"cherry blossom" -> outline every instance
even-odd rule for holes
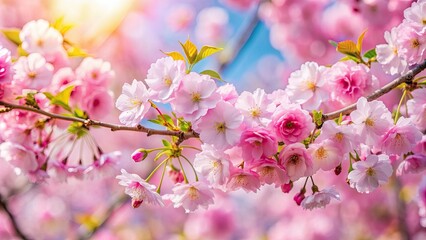
[[[244,116],[244,120],[248,125],[249,127],[258,125],[262,126],[266,126],[269,124],[272,113],[267,111],[267,106],[271,103],[267,96],[264,90],[260,89],[256,89],[253,93],[245,92],[241,93],[235,105],[236,108],[239,109]]]
[[[51,56],[56,52],[62,49],[63,38],[60,32],[50,26],[50,24],[46,20],[40,19],[41,20],[31,21],[24,25],[20,32],[19,36],[22,42],[22,48],[29,53],[39,53],[46,56]]]
[[[202,144],[202,152],[195,155],[194,162],[194,167],[198,173],[199,173],[213,186],[219,186],[225,184],[230,175],[230,166],[229,157],[221,151],[217,150],[213,146],[206,144]]]
[[[410,120],[403,117],[401,117],[398,121],[395,126],[391,127],[383,136],[380,143],[381,148],[384,153],[391,154],[395,154],[400,155],[408,152],[413,149],[417,142],[419,142],[422,138],[422,133],[412,124]]]
[[[248,162],[250,162],[258,160],[262,157],[268,157],[274,155],[277,151],[277,142],[274,136],[265,128],[256,127],[244,130],[241,135],[240,142],[239,146],[241,146],[243,159]]]
[[[301,206],[305,209],[314,210],[312,209],[319,208],[323,208],[330,203],[331,199],[333,198],[337,200],[340,200],[340,194],[336,191],[334,187],[330,187],[317,192],[316,192],[312,195],[308,196],[301,201]]]
[[[310,155],[303,144],[299,143],[294,143],[289,145],[288,145],[281,151],[280,158],[281,163],[284,167],[291,181],[295,181],[302,177],[312,175],[314,172],[314,166]]]
[[[213,204],[213,200],[214,196],[213,192],[211,191],[206,183],[200,181],[189,184],[178,183],[172,188],[173,194],[165,196],[166,200],[168,197],[173,203],[175,208],[183,207],[187,213],[192,212],[196,210],[201,207],[206,208],[211,204]]]

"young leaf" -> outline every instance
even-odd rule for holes
[[[332,46],[337,47],[338,45],[338,43],[334,41],[330,40],[328,41]]]
[[[169,52],[163,52],[162,50],[162,54],[163,53],[173,58],[173,59],[177,61],[180,60],[185,61],[185,60],[184,56],[180,53],[175,51]]]
[[[67,129],[68,132],[75,135],[79,138],[83,137],[84,136],[88,133],[88,129],[84,127],[82,123],[76,122],[74,122],[70,124]]]
[[[86,57],[90,55],[87,52],[80,48],[75,46],[72,46],[67,49],[67,53],[69,57]]]
[[[178,42],[181,44],[181,45],[184,51],[189,63],[192,64],[194,63],[197,57],[198,50],[194,43],[192,43],[188,38],[185,43]]]
[[[55,96],[50,93],[46,92],[44,92],[44,95],[49,99],[51,104],[60,106],[64,109],[70,112],[72,112],[72,110],[70,106],[69,105],[69,99],[73,90],[75,86],[69,86]]]
[[[207,75],[208,75],[213,78],[217,79],[224,82],[224,80],[222,80],[221,76],[216,71],[210,70],[205,70],[201,72],[200,73],[200,74]]]
[[[189,131],[191,127],[191,123],[183,120],[180,118],[179,120],[178,118],[179,124],[179,126],[180,130],[185,132]]]
[[[5,29],[2,29],[1,31],[8,40],[12,42],[16,45],[19,46],[22,42],[19,36],[20,32],[20,29],[16,28],[9,28]]]
[[[313,110],[313,118],[314,122],[316,125],[317,126],[321,126],[323,124],[322,119],[322,111],[319,111]]]
[[[73,91],[75,86],[74,85],[70,85],[72,86],[69,86],[62,91],[58,93],[55,97],[58,100],[63,102],[68,105],[69,104],[69,100],[72,92]]]
[[[375,48],[372,49],[368,51],[364,54],[364,57],[368,59],[371,59],[377,56],[377,54]]]
[[[224,49],[222,48],[215,47],[211,46],[203,46],[200,51],[197,57],[195,62],[198,62],[209,56],[210,56]]]
[[[352,56],[358,58],[360,54],[360,51],[358,51],[357,46],[353,41],[349,40],[344,40],[346,41],[339,42],[337,47],[337,51],[346,55]]]
[[[360,52],[362,51],[362,47],[363,39],[367,31],[367,30],[368,29],[364,30],[358,38],[357,42],[356,47],[359,53]]]
[[[52,27],[57,30],[63,35],[70,30],[73,26],[72,24],[68,24],[64,23],[64,18],[63,16],[59,18],[56,21],[51,24]]]

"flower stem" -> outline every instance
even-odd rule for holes
[[[199,179],[196,171],[193,165],[189,160],[190,159],[186,158],[183,154],[182,156],[188,163],[191,167],[195,175],[196,181],[199,181]]]
[[[398,105],[397,108],[394,119],[394,124],[396,124],[399,118],[400,113],[400,109],[404,100],[406,96],[408,91],[406,90],[404,90]]]
[[[167,165],[164,165],[164,166],[161,178],[158,186],[156,190],[156,191],[159,195],[161,191],[161,188],[163,181],[166,170]]]
[[[159,165],[156,166],[156,167],[145,180],[147,182],[151,181],[150,180],[158,169],[170,159],[170,157],[165,158]]]
[[[185,183],[188,184],[189,182],[185,171],[180,159],[180,157],[177,158],[183,174]]]

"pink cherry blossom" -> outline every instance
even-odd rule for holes
[[[222,101],[220,101],[214,109],[210,109],[206,115],[202,117],[200,121],[196,127],[196,130],[199,131],[201,140],[206,143],[211,144],[215,147],[219,149],[226,149],[236,145],[239,141],[241,132],[240,127],[243,120],[243,117],[240,112],[236,109],[229,103]]]
[[[293,199],[296,203],[296,204],[300,206],[303,201],[305,198],[305,190],[303,190],[301,191],[295,195]]]
[[[281,185],[281,189],[283,193],[289,193],[293,188],[293,183],[291,180],[290,182],[285,184]]]
[[[365,161],[358,161],[352,164],[353,169],[348,175],[348,179],[351,187],[362,193],[369,193],[376,189],[378,186],[383,184],[387,182],[393,171],[388,155],[380,154],[382,155],[368,155]]]
[[[184,181],[185,179],[183,174],[181,170],[170,168],[172,167],[168,167],[168,175],[171,180],[174,184],[179,183],[185,182]]]
[[[330,187],[317,192],[316,192],[312,195],[306,197],[301,203],[302,207],[306,209],[312,210],[316,208],[323,208],[330,203],[331,199],[333,198],[337,200],[340,200],[340,194],[336,191],[334,187]]]
[[[396,125],[390,128],[382,137],[380,142],[380,146],[383,152],[389,154],[395,154],[399,155],[404,154],[410,151],[415,147],[417,142],[419,142],[422,138],[422,133],[414,126],[410,120],[403,117],[401,117],[398,121]]]
[[[178,88],[182,80],[185,75],[185,63],[182,61],[175,61],[170,57],[166,57],[159,59],[154,63],[153,63],[148,71],[147,77],[145,80],[151,92],[151,96],[153,100],[163,102],[169,102],[172,95]]]
[[[248,162],[259,160],[262,157],[269,157],[273,155],[277,152],[277,142],[274,136],[265,128],[255,127],[256,128],[245,129],[241,135],[240,142],[239,146],[242,148],[242,155],[244,160]]]
[[[401,162],[398,167],[396,171],[396,176],[401,176],[407,174],[412,174],[419,173],[425,170],[426,170],[426,155],[420,154],[412,154],[414,155],[410,155]]]
[[[252,93],[244,91],[238,98],[237,102],[235,104],[235,108],[239,109],[244,116],[244,121],[250,126],[255,126],[259,125],[263,126],[267,126],[270,121],[271,112],[267,111],[267,106],[271,103],[267,96],[264,90],[258,88]]]
[[[217,187],[225,184],[230,175],[230,166],[229,157],[222,151],[217,150],[213,146],[206,144],[202,144],[202,152],[196,154],[194,161],[194,166],[195,170],[209,182],[212,186]]]
[[[309,145],[308,151],[311,155],[315,170],[321,169],[325,171],[328,171],[333,169],[337,166],[342,162],[342,156],[341,149],[336,146],[331,140],[326,140],[314,143]]]
[[[86,57],[80,64],[75,71],[78,80],[81,80],[84,84],[88,84],[99,87],[105,87],[108,83],[115,75],[114,71],[111,68],[111,64],[101,59],[97,59],[90,57]]]
[[[106,177],[113,176],[116,172],[118,163],[121,157],[121,152],[119,151],[113,151],[115,152],[105,153],[101,154],[99,158],[90,165],[88,166],[84,172],[85,176],[90,179],[92,179],[96,178],[100,176],[102,177]]]
[[[0,44],[0,84],[2,84],[10,82],[12,79],[12,69],[11,54],[9,50],[5,48],[3,48]]]
[[[365,141],[366,145],[375,145],[379,141],[381,136],[393,125],[392,120],[391,114],[384,104],[381,102],[376,100],[368,103],[366,98],[363,97],[358,100],[357,105],[357,110],[353,111],[350,115],[351,119],[356,126],[357,131],[360,135],[361,141]]]
[[[4,142],[0,144],[0,158],[4,161],[8,162],[15,167],[26,173],[33,172],[37,170],[39,166],[35,153],[30,149],[28,149],[21,145],[15,143],[9,142]]]
[[[39,90],[43,88],[48,86],[51,82],[53,68],[51,64],[47,63],[44,57],[38,53],[33,53],[25,57],[20,57],[14,65],[13,67],[15,72],[14,79],[14,84],[22,88],[29,88]]]
[[[122,88],[122,94],[118,98],[115,105],[122,112],[119,117],[120,122],[128,126],[133,126],[138,125],[141,120],[151,107],[151,103],[148,101],[150,96],[148,91],[143,82],[134,79],[131,85],[125,82]]]
[[[424,18],[426,15],[426,6],[425,8],[426,2],[420,0],[416,2],[413,2],[411,6],[411,7],[408,8],[404,10],[404,18],[405,18],[407,22],[415,23],[421,26],[424,26]]]
[[[142,148],[136,150],[132,153],[131,158],[132,158],[134,162],[140,162],[144,160],[148,155],[148,153],[146,149]]]
[[[113,105],[112,91],[107,91],[100,90],[96,91],[93,91],[89,93],[91,94],[84,96],[82,103],[82,109],[86,111],[91,117],[96,119],[100,119],[107,115],[108,115],[111,110],[111,106]]]
[[[125,170],[121,168],[121,175],[115,177],[120,180],[119,184],[125,187],[125,193],[132,198],[132,206],[135,208],[139,207],[144,201],[149,204],[158,205],[163,206],[164,204],[160,195],[155,191],[156,187],[148,183],[142,179],[139,175],[135,174],[130,174]]]
[[[426,118],[423,116],[426,116],[426,89],[424,88],[420,88],[422,89],[417,89],[411,92],[413,98],[407,101],[407,109],[411,120],[417,128],[421,130],[422,131],[426,130]]]
[[[236,90],[234,85],[227,83],[217,88],[216,92],[219,93],[224,101],[233,104],[237,101],[238,97],[239,96],[237,91]]]
[[[52,92],[59,92],[63,90],[67,87],[71,85],[74,85],[76,81],[76,77],[74,71],[69,67],[64,67],[66,68],[61,68],[56,71],[52,78],[52,84],[50,88]]]
[[[327,100],[329,96],[328,92],[326,88],[326,82],[324,77],[325,67],[321,66],[314,62],[307,62],[302,65],[300,69],[292,73],[291,73],[286,90],[289,96],[290,100],[298,104],[302,105],[304,109],[309,110],[313,110],[318,108],[321,104],[323,102]]]
[[[191,121],[195,121],[206,114],[208,110],[214,108],[217,103],[220,99],[220,95],[214,91],[217,89],[216,84],[213,79],[206,75],[200,75],[196,73],[192,72],[187,75],[183,79],[178,91],[175,96],[173,101],[171,103],[173,109],[177,114],[179,116],[183,116],[185,120]]]
[[[405,56],[407,60],[409,65],[413,65],[422,62],[423,60],[426,48],[426,37],[424,33],[425,29],[420,29],[420,30],[415,27],[419,26],[414,23],[407,22],[403,22],[398,28],[398,41],[400,45],[399,51]]]
[[[295,181],[302,177],[311,176],[314,172],[314,167],[312,159],[305,147],[302,143],[294,143],[284,147],[280,154],[280,159],[281,163],[284,167],[291,181]]]
[[[22,42],[22,47],[26,52],[31,53],[39,53],[43,55],[47,58],[57,52],[63,49],[62,45],[63,43],[63,38],[60,32],[50,26],[49,22],[45,20],[41,19],[39,20],[31,21],[24,25],[22,29],[19,34],[19,36]]]
[[[232,169],[230,178],[226,186],[228,190],[234,191],[239,189],[243,189],[246,192],[257,192],[261,185],[260,180],[260,176],[255,172],[251,170],[244,169],[238,168],[234,168],[236,169]]]
[[[398,42],[398,28],[394,27],[396,28],[392,28],[390,32],[386,31],[384,35],[385,41],[386,39],[387,44],[380,44],[376,46],[377,57],[377,61],[381,64],[385,72],[393,75],[398,74],[402,74],[406,72],[408,63],[407,62],[401,51],[400,46]]]
[[[253,169],[255,169],[259,176],[260,182],[263,184],[269,184],[267,185],[275,184],[275,187],[279,187],[283,185],[284,184],[289,182],[289,178],[287,174],[282,166],[278,164],[276,160],[268,158],[263,158],[254,165]]]
[[[207,209],[209,205],[214,204],[213,200],[214,196],[213,192],[211,191],[206,183],[199,181],[192,183],[185,184],[183,183],[179,183],[174,186],[172,190],[173,194],[165,196],[165,198],[169,198],[173,203],[175,208],[182,207],[184,208],[186,213],[192,212],[196,210],[201,207],[205,208]]]
[[[315,126],[313,122],[311,117],[308,112],[302,109],[298,105],[294,105],[286,106],[280,105],[276,110],[272,117],[272,120],[269,126],[275,133],[278,140],[282,140],[287,144],[298,142],[308,137],[311,132]]]
[[[357,144],[356,137],[355,133],[353,132],[354,128],[352,125],[338,125],[334,120],[330,120],[323,123],[321,130],[321,134],[314,140],[320,142],[326,140],[330,140],[338,148],[339,148],[342,154],[343,155],[352,151],[354,147],[353,146]]]

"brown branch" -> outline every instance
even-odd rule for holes
[[[17,236],[22,239],[25,240],[29,239],[22,231],[17,223],[17,222],[14,216],[10,210],[8,206],[7,200],[5,199],[0,195],[0,207],[3,208],[4,211],[9,218],[13,228]]]
[[[377,99],[387,93],[399,86],[400,84],[405,83],[409,83],[413,81],[414,77],[425,69],[426,69],[426,59],[425,61],[403,75],[395,79],[381,88],[377,90],[370,95],[366,97],[368,101],[372,101]],[[336,111],[329,113],[323,115],[322,118],[323,122],[327,120],[338,118],[340,114],[345,115],[349,114],[356,109],[356,103],[355,103]]]
[[[54,119],[58,119],[73,122],[79,122],[83,124],[87,127],[94,126],[98,126],[111,129],[111,131],[130,131],[143,132],[147,133],[147,136],[156,135],[171,136],[175,136],[183,139],[184,140],[191,138],[198,138],[199,134],[195,131],[187,132],[178,131],[162,130],[153,129],[145,127],[140,125],[133,127],[102,122],[97,120],[85,119],[74,117],[55,114],[39,109],[33,108],[33,107],[14,104],[2,101],[0,101],[0,105],[4,106],[8,111],[15,109],[29,111],[43,115]]]

